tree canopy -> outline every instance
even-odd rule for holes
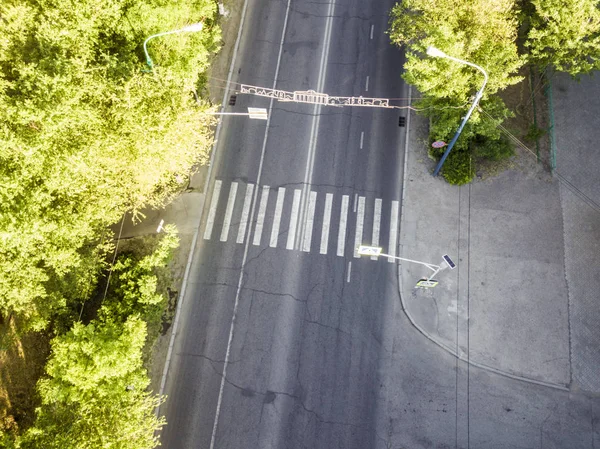
[[[532,0],[528,20],[530,28],[528,34],[526,43],[531,59],[541,66],[553,65],[556,70],[566,72],[574,76],[600,69],[600,2],[596,0]]]
[[[157,443],[155,432],[164,425],[164,420],[156,417],[153,411],[162,399],[146,391],[149,382],[142,364],[142,349],[146,336],[146,324],[134,315],[123,324],[95,321],[87,325],[76,323],[71,331],[54,339],[52,343],[52,354],[46,366],[47,377],[39,382],[38,387],[42,402],[37,411],[36,423],[17,441],[21,448],[76,449],[82,448],[95,449],[113,448],[124,449],[147,449],[155,447]]]
[[[211,107],[202,95],[210,56],[218,47],[220,32],[216,22],[216,3],[209,0],[186,2],[170,0],[6,0],[0,7],[0,177],[0,308],[2,315],[15,313],[27,319],[35,329],[43,327],[51,315],[65,306],[68,296],[60,285],[69,274],[90,263],[89,258],[103,231],[128,210],[160,205],[174,193],[196,164],[206,162],[212,141],[212,119],[204,113]],[[146,65],[142,44],[147,37],[158,32],[178,29],[193,22],[204,22],[202,32],[175,34],[150,40],[148,48],[156,65],[151,73]],[[73,291],[71,295],[82,298],[83,291]]]

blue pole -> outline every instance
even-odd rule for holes
[[[482,95],[483,91],[483,86],[478,93],[471,107],[463,119],[461,124],[448,146],[442,157],[438,163],[433,173],[433,176],[437,176],[454,145],[458,139],[464,127],[478,103]]]
[[[484,81],[475,98],[471,107],[464,118],[459,128],[452,139],[438,164],[433,172],[433,176],[437,176],[450,152],[460,135],[465,125],[481,98],[488,79],[488,76],[485,70],[480,66],[464,60],[450,56],[439,50],[434,47],[429,47],[427,50],[427,54],[434,57],[439,57],[449,59],[475,68],[481,71],[484,76]]]

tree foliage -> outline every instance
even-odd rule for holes
[[[451,141],[472,100],[472,95],[482,87],[483,76],[477,69],[446,58],[423,57],[427,47],[432,45],[449,55],[482,66],[489,78],[480,104],[484,111],[476,109],[461,134],[443,168],[443,174],[448,182],[459,185],[470,182],[474,175],[471,146],[475,143],[485,143],[487,151],[474,151],[478,156],[496,159],[511,154],[499,143],[500,133],[498,126],[510,113],[496,92],[522,80],[517,73],[526,60],[518,54],[516,42],[518,24],[515,0],[446,0],[442,1],[422,0],[406,0],[394,6],[391,16],[390,36],[393,42],[406,47],[405,80],[416,87],[425,96],[416,103],[417,110],[430,118],[430,140]],[[440,157],[443,151],[432,150],[432,155]]]
[[[71,331],[52,340],[52,354],[46,367],[47,377],[37,384],[42,403],[38,409],[35,424],[17,441],[21,448],[76,449],[84,448],[93,449],[115,448],[124,449],[149,449],[157,446],[155,431],[163,426],[164,420],[156,417],[153,411],[162,399],[146,391],[149,381],[142,364],[142,349],[146,336],[146,324],[134,315],[123,324],[119,323],[95,321],[87,325],[76,323]]]
[[[405,0],[392,8],[390,35],[392,41],[398,45],[406,45],[405,80],[416,86],[421,93],[434,98],[460,103],[468,102],[473,93],[481,87],[482,75],[475,69],[444,58],[423,57],[428,46],[433,45],[451,56],[480,65],[487,71],[489,78],[483,97],[492,96],[497,91],[522,80],[516,73],[525,61],[518,54],[515,41],[517,33],[517,21],[514,0]]]
[[[573,76],[600,69],[600,2],[596,0],[531,0],[531,15],[527,18],[530,27],[526,43],[531,60],[544,67],[550,64],[554,66],[556,70],[567,72]]]
[[[125,320],[129,315],[137,314],[147,318],[149,308],[163,302],[166,295],[157,291],[158,281],[157,270],[165,268],[172,255],[172,251],[178,246],[179,242],[175,225],[166,225],[162,237],[158,242],[156,247],[150,254],[144,255],[134,252],[122,254],[115,263],[108,294],[99,312],[101,316],[115,320]]]
[[[7,0],[0,5],[0,175],[3,180],[0,187],[0,314],[17,313],[28,319],[34,328],[43,327],[51,315],[65,306],[68,298],[56,285],[81,266],[90,266],[90,251],[81,250],[98,242],[101,231],[114,222],[127,210],[161,205],[174,193],[196,164],[205,162],[212,142],[212,120],[204,112],[211,106],[202,99],[203,83],[210,56],[218,47],[220,32],[215,23],[216,3],[209,0],[186,2],[170,0]],[[148,49],[156,64],[153,72],[148,74],[142,44],[145,38],[159,32],[178,28],[201,20],[205,23],[202,32],[177,34],[151,40]],[[81,298],[84,293],[76,290],[72,295]],[[200,102],[194,98],[199,91]]]

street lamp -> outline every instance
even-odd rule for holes
[[[203,30],[203,23],[199,22],[179,29],[166,32],[159,33],[154,35],[152,35],[145,40],[143,46],[146,58],[146,61],[151,70],[153,67],[153,63],[148,53],[147,49],[147,45],[148,41],[154,38],[163,36],[173,34],[184,32],[197,32]]]
[[[488,76],[485,70],[480,66],[464,60],[450,56],[438,49],[430,45],[427,49],[427,55],[434,57],[444,58],[452,60],[459,63],[471,66],[481,71],[484,76],[484,80],[483,84],[477,93],[472,105],[466,115],[463,119],[461,124],[447,148],[438,164],[433,172],[433,176],[437,176],[445,161],[461,133],[465,125],[481,98],[488,79]]]
[[[437,265],[415,260],[403,258],[382,253],[382,248],[373,246],[364,245],[360,245],[357,250],[358,255],[362,255],[376,257],[381,256],[389,258],[389,259],[398,260],[424,265],[433,272],[428,278],[422,279],[417,283],[417,287],[435,287],[439,281],[434,280],[433,277],[442,270],[449,268],[453,269],[457,266],[448,255],[443,255],[443,260],[442,265]]]

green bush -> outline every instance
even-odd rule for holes
[[[505,159],[511,157],[514,153],[514,148],[507,138],[502,135],[499,139],[489,139],[478,136],[473,142],[474,155],[479,158],[482,158],[494,161]]]
[[[471,155],[469,151],[452,151],[446,160],[442,170],[442,175],[448,183],[455,185],[462,185],[471,182],[474,176],[475,172],[474,166]]]

